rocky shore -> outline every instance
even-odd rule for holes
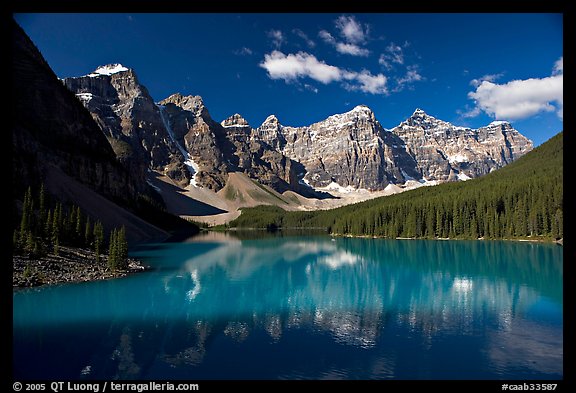
[[[30,259],[25,256],[13,256],[13,287],[33,287],[43,285],[72,282],[81,282],[99,280],[122,277],[132,273],[148,270],[150,266],[144,266],[139,260],[128,258],[128,270],[120,270],[113,272],[108,269],[106,255],[101,255],[100,260],[97,264],[95,254],[93,250],[66,247],[60,247],[59,255],[50,254],[38,259]]]

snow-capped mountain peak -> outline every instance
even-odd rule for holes
[[[277,117],[273,114],[267,117],[263,123],[279,123],[279,121]]]
[[[467,127],[457,126],[449,122],[437,119],[427,114],[422,109],[416,109],[413,115],[389,131],[403,140],[410,148],[411,154],[418,163],[420,172],[428,179],[444,181],[478,177],[507,164],[532,149],[532,143],[511,126],[507,121],[496,121],[485,127],[474,129]]]
[[[222,121],[221,124],[224,127],[249,127],[249,124],[246,119],[245,119],[239,114],[237,113]]]
[[[109,76],[113,74],[129,70],[128,68],[119,63],[113,63],[115,64],[110,64],[101,66],[96,69],[95,71],[90,74],[86,75],[90,77],[95,77],[105,75]]]
[[[495,120],[497,121],[493,121],[488,125],[489,127],[494,126],[510,125],[511,124],[507,121]]]
[[[275,115],[270,115],[258,128],[253,129],[241,115],[235,114],[220,122],[212,120],[201,96],[186,96],[176,93],[159,102],[156,108],[149,94],[137,81],[134,72],[121,64],[109,64],[98,68],[86,77],[65,79],[64,82],[104,125],[106,134],[121,139],[129,135],[134,142],[133,149],[146,158],[137,164],[152,170],[161,171],[187,187],[190,178],[199,185],[218,191],[226,185],[228,172],[245,172],[280,192],[287,190],[298,191],[302,182],[321,189],[335,183],[344,188],[382,190],[391,184],[403,184],[411,180],[440,182],[477,177],[509,163],[532,148],[531,142],[516,131],[507,122],[497,121],[476,130],[466,127],[459,127],[429,115],[419,107],[395,128],[385,131],[372,110],[367,105],[356,105],[346,112],[335,114],[308,126],[283,126]],[[114,91],[122,91],[122,98],[118,103]],[[120,77],[114,75],[127,72]]]
[[[367,105],[361,104],[362,105],[358,105],[352,109],[349,113],[356,112],[361,112],[365,113],[367,112],[372,113],[372,111]]]

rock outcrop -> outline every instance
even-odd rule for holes
[[[12,80],[13,86],[10,104],[12,144],[12,190],[15,204],[14,215],[15,220],[20,203],[18,199],[29,186],[37,193],[42,183],[51,200],[75,204],[94,221],[99,219],[107,230],[125,225],[128,240],[132,243],[166,239],[169,234],[141,217],[143,200],[147,216],[160,216],[164,214],[151,205],[160,202],[160,198],[147,183],[147,178],[138,172],[133,172],[118,160],[116,154],[101,128],[74,94],[57,78],[33,43],[16,23],[12,20]]]
[[[219,123],[212,119],[201,98],[197,96],[183,96],[179,94],[175,94],[159,102],[168,116],[171,128],[176,136],[183,135],[185,148],[198,169],[195,179],[196,184],[218,191],[224,187],[229,172],[243,172],[263,184],[268,185],[281,192],[291,189],[298,189],[298,165],[294,162],[270,146],[265,141],[252,137],[253,130],[245,119],[240,115],[236,114]]]
[[[62,81],[71,90],[90,112],[109,140],[119,160],[127,166],[131,172],[144,176],[147,169],[158,170],[180,183],[187,184],[191,176],[185,165],[186,157],[178,148],[178,141],[173,139],[168,130],[162,113],[144,86],[140,84],[134,71],[120,64],[110,64],[98,68],[93,72],[84,76],[67,78]]]
[[[117,161],[116,156],[105,136],[94,120],[74,95],[57,78],[33,43],[16,23],[12,20],[12,72],[13,94],[11,98],[13,186],[15,195],[21,195],[26,186],[36,186],[47,177],[47,173],[51,168],[55,168],[99,193],[111,199],[127,203],[137,198],[138,194],[147,192],[148,187],[144,178],[132,174]]]
[[[254,133],[288,157],[302,164],[305,170],[301,180],[314,187],[325,187],[332,183],[336,183],[343,187],[363,188],[370,190],[384,189],[389,183],[403,183],[409,179],[420,179],[421,175],[415,170],[416,162],[403,148],[404,143],[396,135],[386,132],[368,107],[361,105],[346,113],[331,116],[325,120],[306,127],[283,127],[275,116],[270,116]]]
[[[283,126],[273,114],[254,130],[240,114],[235,114],[219,123],[213,119],[200,96],[184,96],[177,93],[155,104],[145,87],[140,84],[133,70],[118,64],[102,66],[84,77],[64,79],[64,83],[83,103],[108,137],[119,159],[132,171],[142,174],[151,169],[168,176],[183,186],[189,183],[216,191],[224,189],[230,172],[241,172],[281,193],[288,190],[312,197],[316,189],[339,187],[350,189],[382,190],[391,184],[401,185],[411,180],[423,183],[462,180],[480,176],[505,165],[532,149],[532,143],[506,122],[494,122],[477,130],[456,126],[428,115],[418,108],[410,118],[391,130],[384,129],[370,108],[360,105],[345,113],[331,116],[310,126],[296,127]]]
[[[455,126],[450,123],[435,118],[427,114],[422,109],[416,109],[413,115],[389,131],[404,141],[407,151],[417,163],[417,170],[426,180],[449,181],[460,179],[464,180],[484,175],[509,163],[526,153],[532,149],[532,142],[522,135],[507,122],[501,121],[496,121],[484,127],[477,129]]]

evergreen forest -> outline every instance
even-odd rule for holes
[[[38,259],[48,254],[59,255],[60,247],[65,246],[90,249],[94,252],[95,262],[99,263],[103,255],[108,254],[107,260],[108,268],[112,271],[127,269],[128,263],[128,244],[124,227],[114,228],[107,234],[102,223],[98,220],[93,220],[81,210],[79,206],[72,204],[66,206],[59,202],[50,203],[43,184],[36,193],[29,186],[22,199],[22,207],[19,222],[13,232],[13,255],[26,255],[31,259]]]
[[[274,206],[261,206],[243,209],[242,215],[230,223],[230,227],[243,228],[266,228],[271,231],[280,228],[322,228],[333,234],[392,238],[513,239],[535,238],[552,240],[563,238],[563,132],[554,137],[514,162],[485,176],[463,182],[452,182],[430,187],[422,187],[406,192],[329,210],[302,212],[288,212]]]

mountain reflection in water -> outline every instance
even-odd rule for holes
[[[562,378],[562,249],[556,245],[487,241],[426,241],[338,238],[333,241],[327,236],[289,237],[243,240],[223,235],[186,242],[151,245],[133,253],[155,267],[154,271],[118,280],[14,292],[14,377],[121,378],[219,379],[298,378],[360,379],[379,378],[422,379],[532,379]]]

